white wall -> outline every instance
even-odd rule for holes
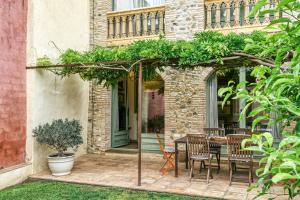
[[[21,182],[22,182],[27,179],[27,178],[32,172],[32,165],[30,164],[22,164],[20,165],[19,165],[8,168],[1,170],[0,171],[0,190],[7,187],[12,186]]]
[[[48,71],[31,69],[27,71],[27,159],[33,163],[33,173],[47,169],[47,155],[52,151],[36,143],[32,137],[32,129],[41,123],[50,122],[54,119],[62,118],[79,119],[84,129],[83,133],[84,143],[76,153],[77,156],[86,153],[87,145],[88,98],[89,87],[87,82],[82,81],[77,75],[62,79]],[[57,60],[60,53],[58,49],[53,46],[53,41],[60,50],[65,50],[69,48],[80,50],[87,50],[89,47],[89,0],[29,0],[28,20],[27,53],[27,66],[35,65],[37,58],[47,56],[53,60]]]

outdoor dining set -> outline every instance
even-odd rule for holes
[[[225,128],[204,128],[202,134],[188,134],[181,138],[174,140],[175,148],[170,146],[164,146],[160,143],[160,139],[158,135],[158,140],[160,144],[160,148],[166,161],[160,171],[163,174],[171,170],[175,169],[175,177],[178,177],[179,161],[179,155],[178,144],[184,144],[186,148],[185,151],[185,166],[189,171],[190,181],[194,176],[195,162],[200,162],[200,174],[203,169],[207,169],[206,178],[206,182],[209,183],[209,180],[213,178],[212,167],[217,167],[217,173],[219,173],[221,168],[221,149],[222,145],[227,145],[227,156],[229,176],[229,184],[231,185],[234,173],[237,171],[237,164],[242,163],[248,167],[242,169],[248,169],[248,178],[249,186],[253,181],[253,156],[252,152],[241,148],[242,141],[245,139],[250,137],[252,133],[251,129],[243,128],[233,128],[233,134],[225,134]],[[212,160],[216,159],[216,165],[212,165]]]

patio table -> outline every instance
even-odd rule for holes
[[[187,137],[185,136],[180,138],[179,138],[174,141],[175,143],[175,177],[178,177],[178,161],[179,163],[178,154],[178,144],[185,144],[186,148],[186,152],[185,159],[186,169],[188,169],[188,156],[187,141]],[[226,137],[216,136],[213,136],[209,137],[210,142],[213,142],[218,144],[223,145],[227,144],[227,139]]]

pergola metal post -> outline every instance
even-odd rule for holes
[[[142,62],[140,62],[139,67],[138,85],[138,132],[137,130],[138,136],[138,186],[141,186],[141,140],[142,122],[142,78]]]

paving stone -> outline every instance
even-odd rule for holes
[[[255,190],[248,193],[247,192],[248,183],[233,182],[231,186],[229,186],[227,165],[221,165],[222,169],[219,174],[214,173],[214,178],[210,180],[209,184],[206,183],[206,177],[194,178],[190,182],[188,170],[186,170],[184,164],[181,164],[179,168],[179,177],[174,177],[174,170],[163,176],[162,176],[159,171],[161,164],[165,163],[161,157],[151,156],[143,157],[142,162],[144,163],[142,167],[142,186],[137,186],[137,164],[136,155],[118,154],[88,154],[81,157],[77,158],[74,168],[71,174],[66,176],[56,177],[52,176],[49,172],[40,172],[42,173],[32,175],[31,177],[36,178],[71,182],[97,185],[123,187],[150,191],[167,192],[182,194],[203,196],[219,198],[244,200],[253,198],[258,190]],[[278,187],[273,187],[270,192],[273,192],[269,196],[284,194],[282,188]],[[280,200],[287,197],[283,196],[277,199]],[[266,198],[265,196],[261,200]]]

